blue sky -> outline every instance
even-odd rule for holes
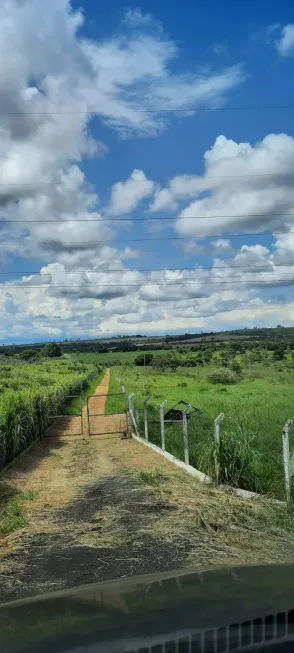
[[[0,338],[1,343],[138,333],[168,333],[294,323],[293,283],[294,241],[294,87],[294,30],[289,3],[180,2],[171,7],[168,3],[143,2],[122,6],[120,2],[99,3],[83,0],[82,4],[65,0],[29,0],[21,4],[12,0],[0,9],[0,131],[0,236],[1,307]]]

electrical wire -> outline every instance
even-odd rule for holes
[[[154,281],[143,282],[140,280],[131,283],[127,281],[124,283],[93,283],[89,282],[78,284],[18,284],[9,285],[9,281],[5,284],[0,284],[0,288],[5,288],[9,290],[16,288],[43,288],[47,289],[56,288],[77,288],[81,289],[92,286],[104,288],[115,287],[128,287],[157,286],[172,287],[178,285],[194,285],[200,281],[202,285],[228,284],[253,283],[261,284],[263,285],[273,281],[279,283],[286,282],[294,283],[294,272],[292,277],[288,278],[273,279],[258,281],[260,280],[251,278],[247,279],[225,280],[218,281],[214,279],[203,281],[200,279],[196,279],[192,281],[184,281],[182,282],[169,280],[163,283]]]
[[[294,110],[294,105],[251,105],[247,106],[233,106],[211,107],[203,107],[177,108],[136,109],[130,106],[129,108],[131,112],[136,113],[156,114],[157,113],[190,113],[194,112],[211,113],[215,112],[252,111],[275,110]],[[96,109],[89,110],[87,109],[83,111],[8,111],[0,111],[0,115],[10,116],[38,115],[42,116],[65,115],[104,115],[104,113]]]
[[[43,224],[58,223],[63,226],[68,224],[72,227],[72,223],[89,222],[103,222],[107,223],[116,221],[121,222],[121,221],[136,222],[153,221],[151,220],[159,221],[166,220],[164,221],[179,220],[202,219],[217,219],[258,218],[262,217],[269,218],[290,217],[294,217],[294,213],[258,213],[256,214],[248,214],[212,215],[206,216],[202,215],[192,216],[144,216],[140,218],[124,217],[115,217],[99,218],[68,220],[53,219],[49,220],[6,220],[2,218],[0,220],[0,224],[7,224],[12,225],[16,223],[33,224]]]
[[[165,272],[172,271],[191,271],[212,270],[219,269],[224,270],[229,269],[221,265],[211,265],[213,266],[188,267],[179,267],[171,268],[167,267],[159,268],[139,268],[141,269],[134,268],[132,269],[112,268],[105,270],[97,270],[81,268],[81,269],[70,270],[66,272],[64,270],[63,274],[75,274],[79,272],[99,273],[104,274],[116,272],[122,273],[131,272],[154,272],[161,271]],[[55,276],[50,272],[46,273],[42,273],[39,271],[19,271],[15,272],[0,272],[0,276],[8,276],[13,274],[22,275],[47,276]],[[230,266],[229,270],[242,269],[248,269],[248,264],[246,265],[238,265]],[[264,270],[264,266],[252,266],[252,270],[271,272],[276,270]],[[283,267],[292,267],[294,263],[288,264],[281,263],[276,263],[274,268]]]

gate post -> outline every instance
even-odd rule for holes
[[[147,402],[149,401],[149,397],[147,397],[144,401],[144,424],[145,436],[145,440],[148,441],[148,423],[147,406]]]
[[[90,424],[89,407],[89,397],[87,397],[86,403],[87,419],[87,435],[89,436],[91,435],[90,430]]]
[[[160,406],[160,417],[161,437],[161,445],[162,451],[165,451],[165,441],[164,422],[164,408],[167,403],[167,400],[164,400]]]
[[[191,405],[190,405],[186,407],[186,408],[182,413],[183,428],[184,444],[184,456],[185,464],[189,466],[189,450],[188,433],[187,412],[191,407]]]
[[[82,438],[84,434],[83,431],[83,407],[82,396],[80,399],[80,405],[81,409],[80,407],[81,413],[81,432]]]
[[[216,446],[215,459],[215,463],[216,481],[217,485],[219,484],[220,468],[220,452],[221,444],[220,429],[220,425],[223,421],[225,416],[222,412],[214,421],[214,434]]]
[[[289,419],[284,426],[282,435],[283,443],[283,457],[284,465],[285,485],[286,499],[288,504],[290,502],[291,494],[291,483],[290,462],[289,439],[289,432],[293,423],[293,421]]]

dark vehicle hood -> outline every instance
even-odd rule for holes
[[[95,652],[104,653],[123,653],[135,651],[156,653],[173,651],[181,653],[216,653],[227,650],[252,650],[277,642],[283,643],[294,635],[294,565],[272,565],[260,567],[240,567],[200,572],[193,570],[154,574],[87,586],[0,605],[1,652],[10,653],[57,653],[73,651],[77,653]]]

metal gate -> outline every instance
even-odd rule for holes
[[[126,398],[125,393],[120,392],[118,393],[98,394],[92,395],[87,398],[87,414],[88,432],[89,436],[96,435],[110,435],[117,434],[128,435],[128,415]],[[113,404],[117,410],[110,412],[104,412],[106,402],[110,401],[115,397]]]
[[[49,418],[52,422],[50,426],[46,429],[45,437],[55,437],[63,435],[76,436],[83,436],[84,432],[83,421],[83,403],[81,395],[70,395],[66,397],[66,402],[73,399],[78,398],[80,399],[80,409],[79,413],[75,414],[70,414],[67,409],[66,405],[65,405],[62,413],[57,415],[50,415]]]

